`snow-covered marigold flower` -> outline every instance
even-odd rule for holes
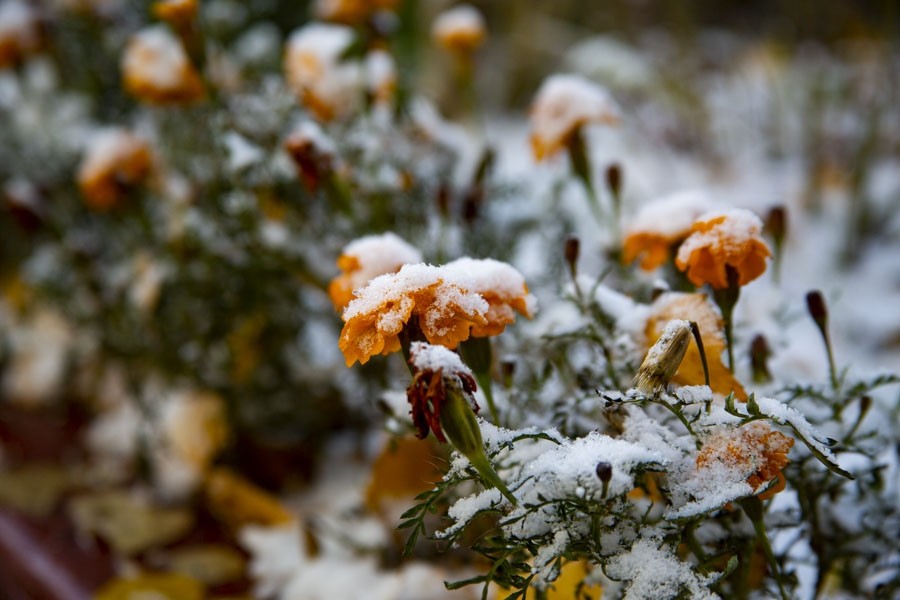
[[[637,214],[628,228],[623,242],[622,263],[629,264],[640,258],[640,268],[651,271],[665,264],[670,258],[676,246],[682,242],[691,232],[692,225],[701,216],[713,208],[712,202],[706,194],[698,191],[683,191],[666,196],[644,206]]]
[[[491,260],[462,259],[441,267],[422,264],[406,264],[398,272],[378,276],[358,291],[343,313],[344,326],[338,343],[348,366],[358,361],[365,364],[372,355],[392,353],[400,349],[400,335],[407,325],[414,325],[429,343],[453,348],[471,336],[497,335],[514,319],[514,310],[520,310],[526,316],[531,317],[534,303],[521,275],[511,266]]]
[[[708,283],[715,289],[724,289],[729,287],[726,267],[731,267],[737,273],[739,285],[743,286],[760,276],[766,269],[765,259],[772,254],[761,235],[762,223],[758,216],[746,209],[730,209],[725,211],[706,213],[693,224],[691,233],[680,246],[676,259],[676,266],[685,273],[690,281],[698,286]]]
[[[382,234],[365,236],[352,242],[345,247],[337,260],[337,266],[343,273],[332,280],[327,290],[334,306],[342,310],[353,298],[353,291],[362,287],[372,279],[377,276],[398,271],[404,264],[413,264],[422,262],[422,255],[417,249],[392,232],[387,232]]]
[[[193,65],[179,39],[164,26],[158,25],[142,29],[132,36],[126,47],[121,64],[125,89],[139,100],[152,104],[185,104],[195,102],[204,98],[206,93],[203,81]]]
[[[506,263],[492,259],[475,259],[464,257],[446,264],[443,269],[450,277],[468,290],[478,294],[488,302],[485,324],[473,326],[472,335],[476,337],[484,337],[500,335],[508,324],[515,322],[517,312],[529,318],[533,316],[536,309],[536,299],[530,293],[523,277],[515,268]]]
[[[318,19],[352,25],[361,23],[368,19],[373,13],[383,10],[394,10],[398,0],[316,0],[314,7],[314,13]]]
[[[558,152],[566,147],[583,126],[592,123],[612,125],[618,123],[620,116],[620,111],[608,91],[601,86],[581,76],[566,74],[557,74],[545,80],[538,92],[531,109],[531,144],[536,159],[541,160]]]
[[[431,32],[432,38],[438,45],[449,52],[462,56],[470,55],[484,43],[487,34],[485,22],[481,13],[475,8],[467,4],[462,4],[453,7],[443,12],[436,17],[433,23]]]
[[[765,483],[778,479],[777,483],[759,496],[764,499],[784,489],[785,481],[782,471],[789,461],[787,454],[794,443],[793,439],[773,429],[767,423],[756,421],[740,427],[723,429],[706,439],[696,459],[697,470],[721,468],[734,472],[748,483],[752,489],[756,490]]]
[[[410,349],[410,363],[414,372],[413,380],[407,391],[407,397],[411,407],[412,420],[417,430],[417,437],[424,439],[431,430],[440,442],[447,442],[441,426],[440,416],[447,399],[447,388],[454,386],[463,391],[465,396],[469,398],[473,411],[477,413],[479,408],[473,397],[477,387],[473,374],[456,353],[442,346],[435,346],[421,342],[412,342]]]
[[[89,146],[77,172],[77,182],[86,203],[92,208],[98,210],[108,210],[124,200],[131,188],[141,183],[148,175],[152,166],[152,158],[149,146],[139,137],[123,129],[110,129],[99,134]]]
[[[318,23],[311,23],[293,32],[287,42],[284,57],[284,70],[288,83],[303,104],[320,120],[327,121],[346,117],[354,113],[360,104],[363,81],[363,72],[359,62],[342,60],[342,55],[354,41],[354,31],[346,26]]]
[[[37,12],[31,5],[17,0],[13,0],[0,3],[0,70],[14,65],[35,52],[40,48],[42,41],[41,23]]]

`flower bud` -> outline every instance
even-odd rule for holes
[[[580,253],[580,241],[578,237],[571,236],[566,239],[564,249],[564,255],[572,278],[575,279],[577,272],[577,264]]]
[[[661,336],[648,352],[634,380],[634,386],[645,394],[653,394],[662,391],[677,371],[688,348],[692,334],[690,323],[685,320],[672,320],[666,326]]]
[[[808,311],[814,321],[821,330],[825,330],[827,327],[828,313],[826,304],[821,292],[817,290],[812,290],[806,296],[806,300]]]
[[[622,178],[622,171],[621,166],[617,163],[613,163],[607,167],[605,174],[607,186],[614,197],[619,197],[621,192]]]

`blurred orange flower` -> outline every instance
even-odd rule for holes
[[[35,52],[41,47],[42,41],[41,23],[37,10],[28,3],[13,0],[0,4],[0,70],[14,65]]]
[[[353,25],[361,23],[367,19],[375,12],[382,10],[394,10],[398,0],[315,0],[314,9],[316,17],[323,20]]]
[[[131,37],[125,50],[121,65],[125,89],[139,100],[152,104],[187,104],[203,99],[206,94],[203,81],[191,62],[180,41],[165,26],[160,25],[142,29]]]
[[[196,19],[198,11],[198,4],[197,0],[158,0],[152,7],[152,11],[156,17],[168,23],[178,30],[188,26]]]
[[[712,201],[703,193],[696,191],[683,191],[666,196],[643,207],[634,218],[623,242],[622,262],[627,265],[640,258],[640,268],[651,271],[666,263],[669,259],[674,247],[690,234],[694,221],[713,207]]]
[[[363,95],[365,73],[362,64],[357,61],[344,60],[343,54],[354,43],[355,35],[351,28],[345,26],[313,22],[294,31],[287,40],[283,60],[283,65],[287,82],[304,106],[312,112],[318,120],[325,121],[351,116],[360,107]]]
[[[530,118],[532,130],[530,140],[535,158],[539,161],[560,151],[566,147],[583,126],[590,123],[617,124],[619,120],[619,110],[609,93],[601,86],[579,75],[552,75],[542,85],[537,94],[531,110]]]
[[[124,200],[130,189],[145,179],[151,170],[152,159],[149,147],[142,139],[123,129],[111,129],[100,134],[90,145],[78,169],[77,178],[78,184],[87,205],[96,210],[108,210]]]
[[[648,347],[652,346],[659,338],[670,321],[680,319],[697,322],[707,357],[710,379],[710,387],[714,392],[725,395],[733,392],[738,400],[744,401],[747,397],[746,391],[722,361],[722,354],[725,349],[726,343],[723,333],[723,321],[721,315],[705,294],[699,293],[678,293],[671,292],[662,295],[653,302],[645,329],[645,333]],[[672,382],[682,385],[704,385],[705,379],[700,352],[696,342],[692,338],[681,364],[673,377]]]
[[[785,480],[781,471],[789,461],[787,454],[794,443],[793,439],[773,429],[766,423],[756,421],[740,427],[727,429],[714,434],[707,439],[697,457],[696,462],[697,469],[706,469],[718,466],[739,471],[754,490],[774,479],[779,480],[773,487],[760,494],[760,498],[765,499],[784,489]]]
[[[723,289],[728,287],[726,267],[730,265],[738,274],[738,283],[742,286],[759,277],[766,269],[765,259],[772,254],[761,236],[762,222],[754,213],[743,209],[731,209],[720,213],[708,213],[693,224],[691,234],[680,246],[676,259],[676,266],[685,273],[690,281],[698,286],[708,283],[715,289]]]
[[[472,6],[464,4],[455,6],[438,15],[433,24],[431,34],[434,41],[441,47],[449,52],[463,56],[469,56],[483,44],[487,34],[484,19],[481,13]]]

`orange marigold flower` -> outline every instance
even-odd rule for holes
[[[541,160],[560,151],[568,145],[573,136],[577,134],[581,127],[590,123],[616,124],[619,120],[619,109],[605,88],[589,80],[577,75],[553,75],[544,82],[538,92],[532,106],[530,118],[532,128],[531,143],[535,158]]]
[[[746,401],[747,395],[743,387],[723,362],[721,357],[726,345],[723,329],[723,320],[718,310],[704,293],[678,293],[672,292],[663,294],[656,299],[651,306],[645,329],[647,344],[649,348],[659,339],[668,323],[673,320],[682,319],[697,322],[707,357],[710,379],[710,387],[714,392],[725,395],[734,392],[737,399]],[[681,385],[703,385],[705,380],[700,353],[695,341],[691,338],[690,344],[678,369],[671,381]]]
[[[622,263],[629,264],[639,258],[641,268],[648,271],[654,270],[668,261],[674,247],[685,239],[691,232],[691,228],[696,219],[711,209],[713,205],[707,194],[696,191],[683,191],[664,197],[645,206],[638,212],[629,228],[623,243]]]
[[[287,42],[284,57],[284,70],[288,83],[303,104],[320,120],[327,121],[346,117],[353,114],[361,104],[364,76],[361,64],[355,61],[343,60],[343,54],[354,41],[354,31],[346,26],[317,23],[311,23],[293,32]]]
[[[314,10],[316,17],[323,20],[353,25],[363,22],[376,12],[382,10],[394,10],[398,0],[316,0]]]
[[[176,30],[180,30],[191,25],[195,21],[198,11],[198,4],[197,0],[158,0],[152,7],[152,11],[156,17],[172,25]]]
[[[112,129],[99,134],[89,147],[78,169],[77,181],[86,203],[92,208],[98,210],[108,210],[124,200],[131,188],[145,179],[151,170],[152,162],[151,152],[146,142],[129,132],[121,129]]]
[[[765,259],[772,254],[761,237],[762,223],[758,216],[746,209],[731,209],[724,212],[708,213],[693,224],[691,234],[680,246],[676,259],[676,266],[685,273],[690,281],[698,286],[708,283],[715,289],[728,288],[726,266],[731,266],[738,274],[738,283],[742,286],[759,277],[766,269]]]
[[[745,479],[754,491],[767,482],[778,479],[778,483],[760,496],[764,499],[783,489],[785,480],[781,471],[789,461],[787,455],[795,440],[773,429],[766,423],[756,421],[740,427],[721,430],[708,438],[697,456],[696,465],[698,469],[721,467],[738,472],[739,476]]]
[[[185,104],[195,102],[204,98],[206,93],[203,81],[191,62],[180,41],[164,26],[158,25],[143,29],[132,36],[125,50],[121,64],[125,89],[138,99],[153,104]]]
[[[481,13],[471,5],[462,4],[447,10],[437,16],[432,27],[432,39],[440,46],[449,52],[462,56],[471,55],[483,44],[487,34],[485,22]]]
[[[36,10],[28,4],[15,0],[0,3],[0,70],[16,64],[39,49],[42,42],[41,22]]]
[[[337,260],[337,266],[343,273],[332,280],[329,286],[328,292],[334,306],[340,310],[347,306],[353,298],[353,291],[362,287],[372,279],[383,274],[396,272],[404,265],[422,262],[421,252],[393,233],[387,232],[383,234],[366,236],[356,240],[345,247]]]
[[[349,367],[358,360],[363,364],[374,354],[388,354],[400,349],[399,335],[414,317],[427,342],[453,348],[472,335],[481,336],[499,334],[514,318],[514,309],[530,317],[535,301],[528,292],[521,275],[509,265],[490,260],[462,259],[441,267],[422,264],[407,264],[396,273],[382,275],[373,279],[356,294],[343,313],[345,324],[338,344]]]
[[[522,275],[509,264],[491,259],[475,259],[464,257],[451,262],[444,267],[451,277],[466,289],[478,294],[488,302],[485,324],[473,326],[472,335],[476,337],[485,337],[498,335],[504,331],[506,325],[514,322],[516,311],[530,319],[536,310],[536,301],[529,291]]]

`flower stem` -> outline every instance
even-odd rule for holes
[[[570,139],[567,146],[573,172],[582,181],[589,199],[591,208],[598,223],[602,224],[604,220],[605,214],[594,186],[591,171],[591,166],[587,154],[587,147],[580,127],[573,134]]]
[[[782,578],[779,566],[768,538],[763,518],[763,510],[762,501],[756,496],[750,496],[740,501],[740,505],[751,521],[758,540],[769,563],[774,578],[778,586],[782,600],[789,600],[789,597],[783,586]]]
[[[472,370],[478,383],[484,394],[493,423],[500,426],[499,415],[495,403],[492,388],[491,368],[493,360],[492,348],[489,338],[471,337],[460,344],[460,352],[465,362]]]
[[[446,400],[441,408],[440,419],[442,429],[456,449],[465,456],[476,470],[487,487],[495,487],[515,506],[518,502],[496,473],[485,453],[480,427],[465,393],[457,385],[448,385],[446,389]]]
[[[734,368],[733,311],[740,295],[739,273],[735,268],[730,265],[726,265],[726,270],[727,286],[722,289],[713,289],[713,296],[722,313],[724,324],[724,331],[726,340],[729,371],[734,374]]]

